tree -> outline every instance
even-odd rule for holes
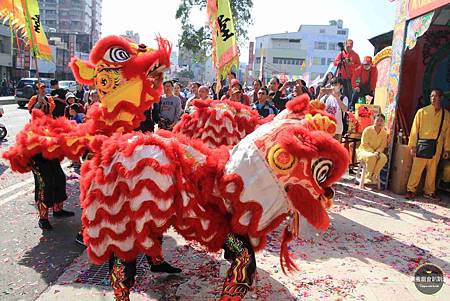
[[[204,62],[211,53],[211,43],[212,45],[211,31],[208,24],[200,27],[201,28],[195,28],[190,21],[190,14],[193,9],[197,8],[206,13],[207,0],[182,0],[176,12],[176,19],[181,19],[182,31],[179,41],[179,46],[187,49],[191,51],[195,54],[195,57],[198,62]],[[243,45],[247,40],[247,27],[253,23],[251,16],[251,10],[253,6],[252,0],[230,0],[230,4],[232,12],[237,38],[238,45]]]
[[[174,77],[184,78],[191,79],[191,80],[194,79],[194,75],[192,71],[190,70],[182,70],[182,71],[175,73],[175,76]]]

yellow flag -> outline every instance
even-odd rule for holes
[[[236,40],[236,32],[234,26],[229,0],[208,0],[207,5],[207,9],[210,27],[211,27],[212,35],[213,61],[217,71],[218,77],[225,78],[226,76],[231,70],[233,66],[238,67],[238,52]]]
[[[23,13],[22,4],[20,0],[0,0],[0,20],[3,20],[3,24],[4,23],[8,22],[11,28],[16,31],[21,35],[24,36],[26,35],[25,30],[25,18]]]
[[[0,0],[0,20],[10,23],[10,28],[14,30],[24,37],[30,46],[33,55],[39,58],[50,60],[52,59],[52,52],[47,40],[46,36],[41,23],[38,2],[37,0]]]
[[[305,60],[304,60],[301,66],[301,71],[304,71],[306,69],[306,65]]]
[[[35,57],[48,60],[52,60],[52,52],[47,40],[41,21],[40,17],[38,1],[36,0],[21,0],[23,11],[25,17],[26,29],[28,39],[32,53]]]

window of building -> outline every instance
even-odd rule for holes
[[[321,65],[326,65],[327,59],[328,58],[321,58]]]
[[[56,15],[56,10],[45,10],[45,14],[50,16],[55,15]]]
[[[320,58],[316,57],[314,57],[313,60],[313,65],[320,65]]]
[[[329,65],[335,60],[332,58],[328,58],[327,63],[327,65]]]
[[[256,57],[256,61],[255,59],[256,64],[260,64],[261,62],[261,58],[260,57]]]
[[[300,43],[300,39],[289,39],[289,43]]]
[[[337,34],[340,35],[346,35],[347,33],[347,31],[345,30],[337,30]]]
[[[273,60],[273,64],[278,64],[295,65],[301,65],[303,61],[303,59],[293,58],[288,58],[274,57]]]
[[[323,34],[325,33],[325,29],[320,29],[320,33]]]
[[[5,47],[6,49],[4,41],[1,39],[0,40],[0,53],[5,53]]]
[[[314,44],[314,48],[317,49],[326,50],[327,48],[327,43],[325,42],[315,42]]]
[[[328,50],[336,50],[337,44],[333,42],[332,42],[328,44]]]

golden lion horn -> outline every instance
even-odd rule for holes
[[[325,110],[325,104],[318,99],[317,99],[310,101],[310,105],[315,108],[319,110]]]
[[[312,130],[322,131],[327,133],[331,135],[334,135],[336,130],[336,123],[327,116],[318,113],[314,115],[314,116],[310,114],[306,114],[305,117],[304,121],[306,124],[306,126]]]

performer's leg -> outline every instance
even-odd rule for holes
[[[37,210],[38,210],[39,220],[38,224],[41,229],[46,230],[52,230],[53,228],[48,219],[48,204],[46,198],[47,197],[46,192],[46,178],[44,174],[48,172],[43,157],[38,155],[33,157],[31,165],[34,178],[35,182],[35,199]]]
[[[75,241],[81,245],[85,247],[86,247],[85,243],[84,242],[84,238],[83,233],[84,229],[82,224],[80,227],[80,229],[76,236]]]
[[[223,288],[220,300],[223,301],[237,301],[242,299],[251,287],[253,283],[256,270],[256,263],[255,254],[248,238],[232,234],[229,234],[225,243],[224,248],[225,252],[224,257],[233,264],[227,272],[227,276]]]
[[[171,266],[168,262],[166,262],[163,256],[162,251],[163,236],[159,236],[158,239],[160,243],[161,247],[161,251],[159,255],[154,257],[153,257],[146,255],[147,260],[151,267],[151,271],[157,273],[181,273],[182,269]]]
[[[67,217],[74,216],[74,212],[63,210],[63,202],[67,199],[66,188],[66,176],[64,172],[61,167],[59,160],[51,160],[52,171],[54,176],[54,180],[53,185],[54,186],[53,193],[54,200],[53,211],[53,216],[56,218],[63,217]]]
[[[110,258],[109,265],[111,284],[113,288],[116,301],[129,301],[130,291],[134,284],[136,272],[136,261],[128,262],[123,261],[118,258],[114,256]]]

